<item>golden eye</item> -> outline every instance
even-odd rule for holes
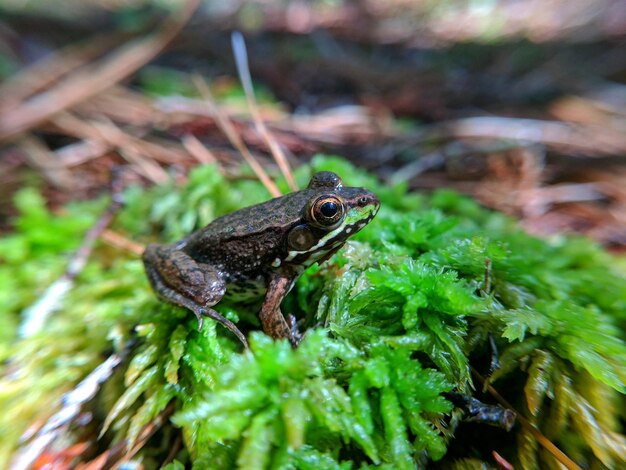
[[[344,207],[341,201],[337,197],[331,196],[323,196],[319,198],[312,204],[310,213],[312,221],[313,221],[322,226],[331,226],[340,221],[344,214]]]

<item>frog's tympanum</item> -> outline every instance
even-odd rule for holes
[[[248,301],[265,296],[259,315],[264,332],[274,338],[287,338],[295,347],[300,339],[292,320],[289,324],[280,310],[280,304],[304,270],[315,262],[321,263],[331,257],[348,239],[371,221],[379,209],[379,200],[373,193],[363,188],[344,187],[340,178],[332,172],[320,172],[313,176],[307,188],[221,217],[176,243],[168,245],[150,244],[142,255],[146,272],[154,291],[165,300],[193,311],[201,324],[204,315],[221,323],[230,330],[247,346],[246,339],[235,325],[211,308],[226,296],[236,301]]]

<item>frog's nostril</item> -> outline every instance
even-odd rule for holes
[[[365,196],[364,196],[359,199],[358,204],[361,206],[365,206],[369,203],[369,199]]]

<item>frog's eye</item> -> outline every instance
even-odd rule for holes
[[[322,196],[314,201],[314,202],[311,206],[310,214],[311,220],[321,226],[327,227],[334,225],[341,220],[344,214],[344,207],[342,202],[336,196]]]

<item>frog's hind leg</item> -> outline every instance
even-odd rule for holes
[[[143,255],[143,259],[149,281],[157,294],[165,300],[193,311],[198,320],[198,328],[201,329],[203,317],[208,317],[220,323],[236,335],[245,347],[249,347],[245,337],[235,324],[210,308],[221,300],[225,292],[225,285],[217,273],[208,265],[197,263],[185,253],[169,246],[157,245],[152,244],[147,247]]]

